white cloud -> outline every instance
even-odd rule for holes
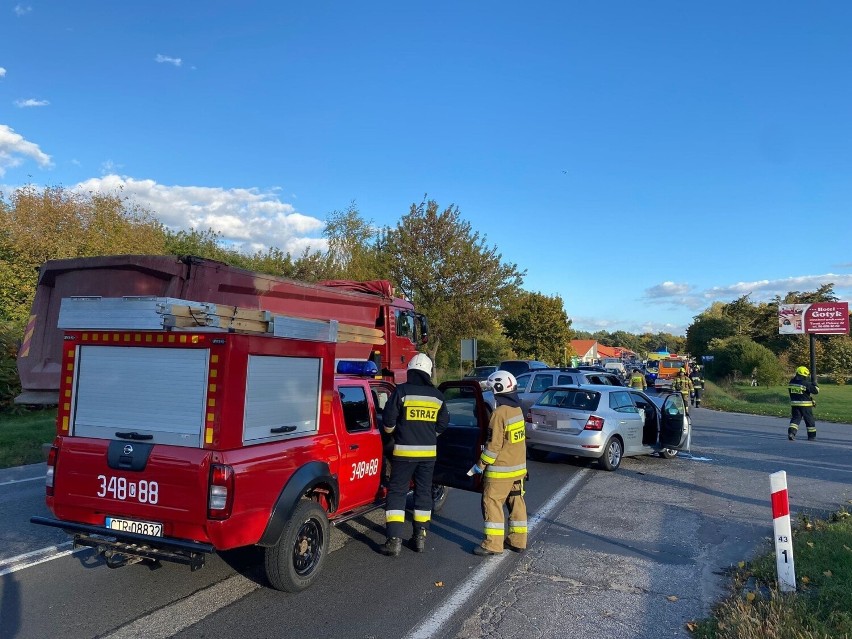
[[[31,12],[32,12],[32,7],[28,5],[17,4],[12,11],[19,17],[21,17]]]
[[[25,100],[16,100],[15,103],[19,108],[40,107],[50,105],[49,101],[45,100],[37,100],[32,98]]]
[[[40,167],[47,168],[52,166],[51,157],[43,152],[38,145],[26,140],[7,125],[0,124],[0,176],[5,175],[6,169],[18,166],[27,158],[35,160]]]
[[[324,221],[297,212],[292,205],[281,201],[276,194],[255,189],[227,189],[212,187],[184,186],[170,186],[159,184],[152,180],[142,180],[116,175],[108,175],[101,178],[92,178],[73,187],[84,192],[120,192],[151,211],[162,223],[175,230],[193,228],[204,231],[210,228],[220,233],[229,244],[237,249],[251,252],[274,246],[295,255],[301,254],[308,247],[312,250],[324,250],[327,244],[324,238],[310,236],[320,234]]]
[[[123,167],[123,165],[117,164],[110,159],[109,159],[101,164],[101,175],[105,176],[114,174]]]
[[[181,66],[183,62],[181,58],[176,58],[160,54],[156,54],[155,61],[159,63],[168,63],[173,65],[177,67]]]
[[[825,284],[833,283],[835,291],[852,289],[852,274],[842,274],[826,273],[828,274],[796,276],[772,280],[761,280],[749,282],[739,282],[734,284],[709,288],[703,293],[707,299],[718,300],[732,299],[743,295],[750,294],[753,301],[766,301],[777,295],[782,296],[791,291],[801,291],[814,290]]]
[[[766,302],[777,296],[783,296],[792,291],[812,291],[826,284],[833,284],[835,293],[842,298],[844,292],[852,292],[852,274],[844,274],[826,273],[828,274],[795,276],[770,280],[766,279],[711,287],[697,292],[693,286],[668,282],[646,289],[644,298],[664,302],[671,308],[687,307],[692,310],[704,309],[715,301],[727,302],[747,294],[753,302]]]
[[[0,68],[0,78],[2,78],[6,76],[7,71],[5,68],[1,67]]]
[[[688,294],[693,287],[687,284],[682,284],[669,281],[667,281],[645,290],[645,297],[650,298],[664,298],[674,296],[682,296]]]

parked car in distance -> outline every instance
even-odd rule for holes
[[[688,447],[690,436],[690,425],[680,393],[665,393],[653,398],[640,391],[621,387],[596,385],[592,386],[558,386],[547,389],[527,413],[526,440],[528,455],[534,460],[543,460],[550,451],[597,459],[601,468],[611,471],[618,469],[623,457],[656,453],[667,459],[673,458],[680,449]]]
[[[481,366],[476,367],[465,375],[464,375],[463,379],[473,379],[479,381],[481,386],[484,388],[484,383],[490,375],[498,370],[498,366],[493,365]]]
[[[516,377],[534,369],[548,368],[547,364],[543,362],[535,360],[504,360],[499,365],[499,369],[507,371],[511,373]]]
[[[545,390],[555,385],[601,385],[624,386],[623,380],[615,373],[583,370],[576,368],[546,368],[544,369],[536,369],[518,377],[518,394],[521,401],[522,409],[525,414]]]

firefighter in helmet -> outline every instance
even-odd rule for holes
[[[693,388],[692,399],[693,406],[699,407],[701,402],[701,397],[703,393],[704,385],[704,381],[700,366],[696,364],[692,369],[691,376],[691,380]]]
[[[387,539],[381,553],[396,557],[401,551],[406,499],[412,477],[415,483],[414,498],[414,524],[410,547],[417,552],[423,552],[433,507],[432,480],[436,457],[437,446],[436,439],[446,428],[449,422],[449,413],[442,394],[431,382],[432,362],[427,355],[418,352],[409,362],[407,368],[407,381],[397,386],[386,404],[383,414],[383,430],[394,437],[391,470],[386,501],[386,525]]]
[[[484,489],[482,499],[482,509],[484,521],[484,541],[474,549],[474,554],[481,556],[491,556],[501,554],[505,548],[522,553],[527,546],[527,513],[524,498],[524,482],[527,474],[526,465],[525,421],[517,391],[517,381],[511,373],[500,369],[489,376],[486,384],[493,392],[497,406],[490,418],[488,439],[477,463],[471,470],[484,473]],[[508,537],[504,540],[506,530],[504,504],[509,510]]]
[[[672,383],[672,389],[682,395],[686,412],[688,415],[689,400],[690,396],[693,391],[693,384],[686,372],[685,368],[680,368]]]
[[[796,370],[794,377],[789,381],[788,388],[791,405],[791,418],[788,430],[788,440],[795,440],[800,422],[804,420],[807,431],[807,440],[816,440],[816,427],[813,412],[815,402],[812,396],[819,393],[819,387],[809,379],[810,371],[806,366],[799,366]]]

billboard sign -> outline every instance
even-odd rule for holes
[[[779,304],[779,334],[785,335],[798,334],[849,334],[849,309],[848,302],[824,302],[811,304]]]

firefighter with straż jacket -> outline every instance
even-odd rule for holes
[[[816,427],[813,412],[815,402],[811,395],[819,394],[819,388],[809,379],[810,371],[806,366],[799,366],[794,377],[789,381],[788,388],[791,405],[791,418],[788,430],[788,439],[791,441],[795,439],[799,425],[803,419],[806,425],[808,440],[816,440]]]
[[[695,365],[692,370],[691,376],[691,380],[693,388],[692,399],[693,406],[699,407],[701,402],[701,397],[703,393],[704,385],[704,380],[699,365]]]
[[[384,431],[394,437],[391,470],[386,501],[386,526],[387,540],[382,549],[383,554],[396,557],[401,551],[406,499],[412,477],[415,483],[414,498],[414,520],[411,547],[417,552],[423,552],[433,507],[432,482],[437,450],[437,436],[445,430],[449,422],[449,414],[442,394],[431,382],[432,362],[426,354],[418,353],[410,361],[407,367],[407,381],[395,388],[384,409],[383,416]]]
[[[517,552],[523,552],[527,544],[527,514],[524,498],[524,482],[527,474],[526,463],[525,422],[520,400],[517,393],[517,381],[510,372],[499,370],[489,376],[486,384],[494,393],[496,405],[489,422],[489,436],[478,462],[470,471],[484,474],[484,489],[482,497],[482,509],[484,521],[484,541],[474,548],[474,554],[481,556],[494,556],[502,553],[505,548]],[[508,537],[504,540],[506,530],[504,504],[509,510]]]
[[[685,409],[688,415],[689,399],[693,389],[693,385],[684,368],[680,368],[672,383],[672,389],[677,392],[681,393],[684,403]]]

